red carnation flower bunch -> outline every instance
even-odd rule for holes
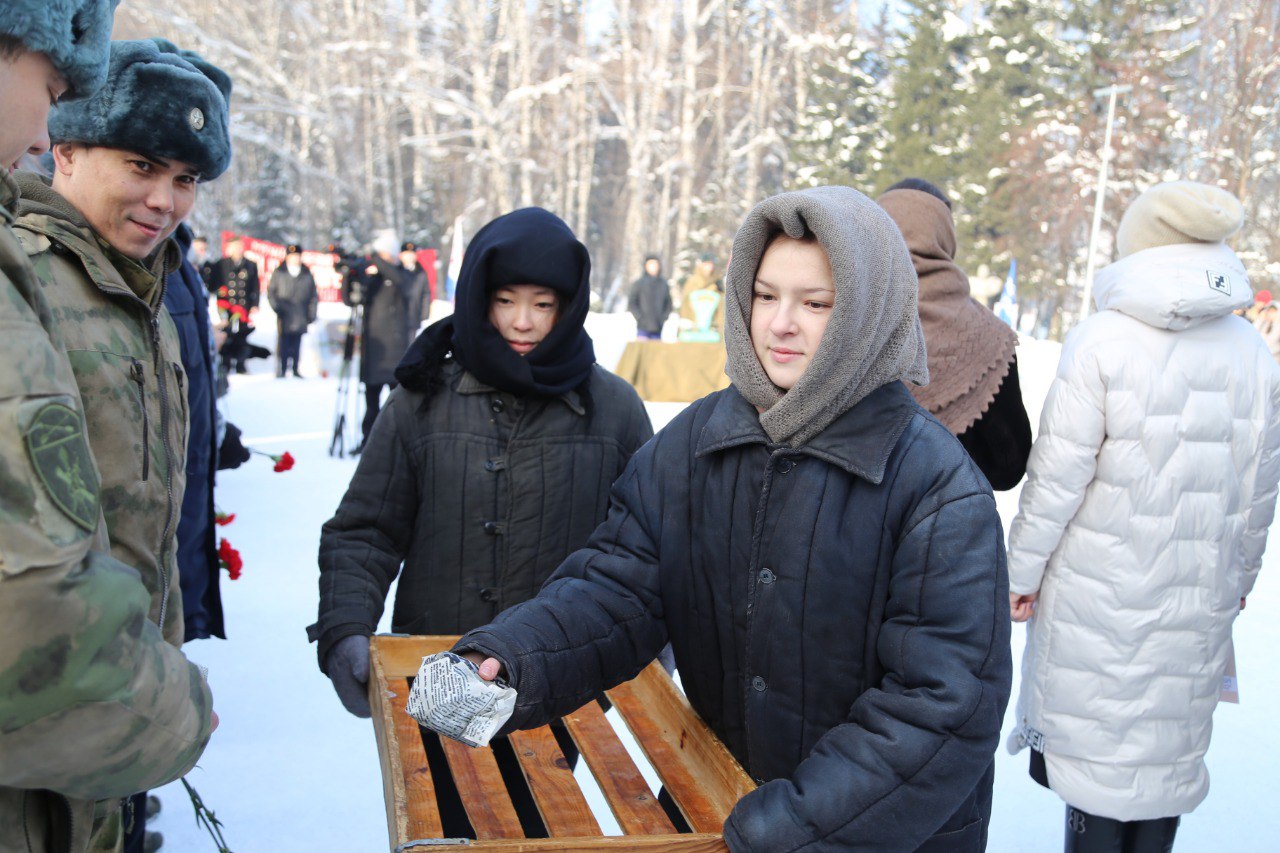
[[[230,580],[237,580],[242,573],[243,561],[239,551],[234,548],[225,538],[220,540],[217,554],[219,561],[220,567],[228,571]]]
[[[236,519],[236,514],[232,513],[228,514],[216,509],[214,522],[218,526],[226,526],[232,523]]]

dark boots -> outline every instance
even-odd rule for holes
[[[1170,853],[1179,823],[1178,817],[1126,822],[1095,816],[1069,806],[1066,811],[1065,842],[1064,853]]]

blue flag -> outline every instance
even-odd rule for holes
[[[1006,277],[1000,297],[994,308],[994,312],[996,316],[1016,331],[1017,313],[1016,268],[1016,259],[1013,259]]]

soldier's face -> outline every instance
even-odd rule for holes
[[[191,210],[198,194],[198,174],[191,166],[176,160],[162,160],[119,149],[65,143],[54,146],[55,168],[53,187],[79,211],[99,235],[122,254],[135,259],[146,258],[171,234]]]
[[[500,333],[510,348],[523,357],[535,348],[548,334],[556,322],[559,307],[558,296],[554,290],[534,284],[517,284],[498,288],[490,297],[489,320]]]
[[[44,54],[25,51],[12,58],[0,58],[0,116],[4,117],[0,124],[0,168],[11,172],[23,155],[29,152],[38,157],[49,149],[47,121],[50,108],[69,86]]]

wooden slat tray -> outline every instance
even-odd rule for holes
[[[501,749],[513,753],[523,779],[503,775],[493,748],[472,749],[421,728],[405,711],[408,690],[424,656],[451,648],[458,638],[439,636],[374,636],[371,645],[370,698],[382,769],[391,849],[397,853],[464,844],[471,850],[516,853],[520,851],[725,851],[720,830],[733,805],[755,785],[656,662],[635,679],[608,692],[608,696],[684,818],[688,831],[678,831],[647,785],[598,704],[593,702],[566,716],[560,738],[569,739],[589,768],[624,836],[603,836],[552,727],[514,733]],[[445,838],[441,803],[461,802],[470,831],[462,838]],[[514,803],[531,800],[535,808],[527,809],[524,823]]]

